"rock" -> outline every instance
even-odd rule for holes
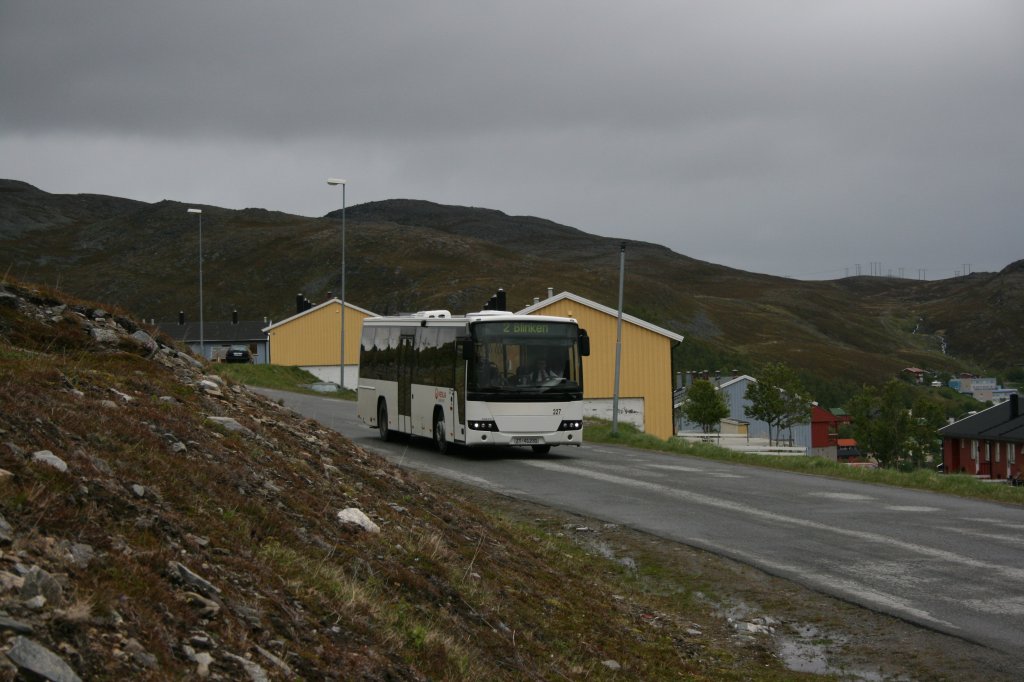
[[[143,667],[153,670],[157,669],[159,664],[157,658],[146,650],[136,639],[130,638],[124,647],[125,651],[131,655],[134,662]]]
[[[196,676],[202,679],[209,677],[210,673],[209,666],[214,660],[211,654],[204,652],[194,654],[193,660],[197,665]]]
[[[20,590],[24,583],[24,577],[5,571],[0,571],[0,593],[8,591],[20,591]]]
[[[201,391],[209,395],[219,397],[223,395],[219,386],[215,383],[207,379],[204,379],[197,383]]]
[[[252,431],[238,422],[234,419],[229,417],[210,416],[206,419],[222,426],[227,430],[231,432],[238,432],[247,435],[254,435]]]
[[[14,641],[13,645],[6,655],[19,669],[52,682],[81,682],[81,678],[60,657],[36,642],[19,635]]]
[[[204,548],[209,546],[210,542],[209,538],[202,536],[198,536],[188,532],[185,536],[185,540],[191,544],[195,546]]]
[[[195,369],[202,369],[204,365],[201,360],[189,354],[185,353],[177,353],[177,357],[185,361]]]
[[[116,331],[111,329],[100,327],[93,327],[90,332],[94,340],[101,344],[110,345],[115,345],[119,342],[119,337]]]
[[[218,603],[194,592],[185,592],[184,597],[190,605],[197,607],[199,616],[207,619],[211,619],[217,616],[220,612],[221,608]]]
[[[58,581],[50,574],[37,566],[33,566],[24,577],[24,582],[20,591],[20,599],[29,600],[41,595],[50,605],[59,606],[63,600],[63,589]]]
[[[261,629],[263,625],[261,614],[257,609],[239,604],[231,606],[234,613],[249,625],[252,629]]]
[[[117,396],[121,400],[126,403],[134,400],[134,397],[126,394],[110,386],[109,390]]]
[[[611,670],[617,671],[621,669],[621,664],[615,660],[610,659],[602,661],[602,665]]]
[[[155,353],[158,348],[157,342],[146,332],[142,330],[138,330],[130,336],[137,341],[151,354]]]
[[[22,635],[29,635],[33,634],[33,627],[30,625],[10,618],[1,613],[0,614],[0,632],[9,631]]]
[[[41,611],[45,608],[47,601],[43,595],[39,594],[22,602],[23,607],[32,611]]]
[[[214,598],[220,594],[221,590],[180,563],[172,560],[168,565],[171,575],[187,585],[193,587],[205,596],[210,598]]]
[[[262,667],[250,660],[233,654],[227,653],[225,657],[236,661],[241,665],[252,682],[270,682],[270,678]]]
[[[361,510],[354,508],[347,508],[337,513],[337,518],[342,524],[355,525],[370,533],[380,533],[380,527],[365,515]]]
[[[295,678],[295,674],[285,661],[271,652],[257,645],[256,648],[257,652],[273,664],[289,679]]]
[[[739,633],[754,634],[770,634],[771,630],[769,626],[752,622],[739,621],[733,624],[734,629]]]
[[[32,459],[33,461],[49,465],[57,469],[62,472],[66,472],[68,468],[67,464],[59,457],[55,455],[52,451],[46,450],[33,452]]]
[[[13,532],[13,528],[1,513],[0,515],[0,545],[8,545],[12,543],[14,538]]]
[[[66,561],[76,567],[83,568],[87,568],[95,557],[95,551],[92,546],[84,543],[74,543],[66,547],[65,552]]]

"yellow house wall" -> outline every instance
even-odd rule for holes
[[[298,366],[338,365],[340,357],[340,304],[331,304],[309,314],[298,317],[270,331],[269,341],[270,351],[270,363],[275,365]],[[362,321],[368,315],[346,307],[345,328],[345,362],[346,366],[358,364]]]
[[[644,398],[644,431],[661,439],[673,436],[672,393],[671,339],[623,319],[619,398]],[[584,397],[588,399],[611,399],[614,394],[615,351],[617,318],[577,302],[569,300],[561,300],[534,312],[535,314],[574,317],[590,336],[591,354],[583,359],[584,369]]]

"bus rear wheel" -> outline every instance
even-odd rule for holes
[[[542,445],[535,445],[531,446],[534,453],[539,454],[546,454],[550,452],[552,446],[549,444],[544,444]]]
[[[439,453],[444,454],[448,453],[449,445],[446,439],[446,434],[444,416],[440,410],[437,410],[434,415],[433,430],[433,439],[436,447]]]
[[[379,433],[382,441],[389,441],[390,433],[388,426],[388,413],[386,404],[382,399],[378,406],[378,412],[377,416]]]

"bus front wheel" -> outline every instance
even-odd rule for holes
[[[388,413],[386,404],[382,399],[378,406],[378,414],[377,414],[379,434],[382,441],[389,441],[390,432],[388,426]]]
[[[445,422],[443,412],[437,410],[434,415],[433,432],[433,437],[435,445],[439,453],[444,454],[448,452],[449,446],[446,437]]]

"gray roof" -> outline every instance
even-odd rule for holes
[[[991,407],[976,414],[939,429],[939,434],[944,437],[1002,441],[1024,442],[1024,416],[1020,413],[1018,396],[1012,396],[1010,400]]]
[[[256,341],[267,341],[267,334],[262,330],[266,323],[262,321],[241,321],[234,323],[227,321],[210,321],[203,324],[202,336],[204,343],[236,343],[240,344]],[[200,339],[200,326],[198,322],[189,322],[181,326],[176,322],[161,322],[156,325],[159,330],[178,341],[197,343]]]

